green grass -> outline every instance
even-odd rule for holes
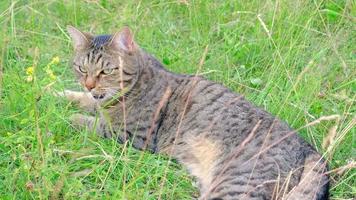
[[[127,1],[102,0],[80,1],[58,0],[41,1],[21,0],[17,1],[1,0],[0,5],[0,47],[1,51],[0,116],[0,199],[45,199],[50,198],[81,199],[190,199],[198,194],[191,178],[182,167],[162,156],[136,151],[129,146],[118,145],[113,141],[100,138],[90,131],[78,131],[70,126],[67,117],[78,110],[64,100],[51,96],[50,91],[77,87],[69,64],[72,48],[64,27],[70,24],[78,27],[82,30],[92,30],[96,33],[115,33],[124,25],[129,25],[134,30],[138,43],[164,63],[168,69],[178,73],[195,73],[204,50],[208,45],[208,53],[202,70],[207,78],[222,83],[236,92],[244,94],[251,101],[286,121],[294,128],[299,128],[323,116],[340,115],[340,120],[327,120],[301,130],[300,134],[329,159],[331,170],[355,162],[355,143],[356,41],[356,6],[353,0],[247,1],[238,0],[224,1]],[[331,172],[331,199],[351,199],[356,197],[356,170],[348,168],[343,171]],[[336,135],[328,149],[320,146],[334,125],[338,125]],[[34,65],[34,80],[28,83],[26,69]],[[57,79],[50,79],[47,68],[53,71]],[[60,62],[48,65],[55,56],[60,57]]]

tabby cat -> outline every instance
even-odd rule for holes
[[[95,129],[101,136],[109,138],[114,137],[120,142],[131,141],[135,148],[170,155],[182,163],[197,180],[200,191],[200,199],[218,200],[241,199],[286,199],[295,200],[328,199],[328,180],[326,163],[316,151],[285,123],[263,110],[253,105],[242,96],[233,92],[221,85],[197,76],[175,74],[166,70],[159,61],[139,47],[133,39],[133,34],[127,26],[114,35],[94,35],[80,31],[69,25],[68,31],[72,39],[75,51],[73,66],[76,76],[87,92],[64,91],[63,95],[83,108],[98,113],[99,117],[76,114],[70,118],[74,126]]]

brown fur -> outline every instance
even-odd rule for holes
[[[207,188],[211,183],[213,179],[214,173],[219,155],[221,154],[219,145],[208,139],[204,137],[198,137],[194,138],[190,138],[187,142],[187,146],[188,145],[192,155],[194,161],[190,162],[186,162],[186,166],[190,171],[192,175],[197,177],[200,182],[203,188]],[[203,191],[206,189],[202,189]]]

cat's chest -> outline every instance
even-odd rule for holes
[[[115,107],[110,107],[106,109],[102,109],[100,112],[100,116],[106,123],[111,125],[117,128],[122,127],[126,127],[129,131],[134,132],[147,132],[151,128],[155,128],[154,127],[158,122],[161,116],[155,115],[157,109],[156,106],[152,105],[142,102],[138,102],[136,103],[129,103],[125,104],[121,103],[114,106]]]
[[[139,149],[146,148],[153,150],[155,145],[154,142],[156,141],[154,140],[158,127],[159,129],[160,116],[155,115],[154,108],[149,106],[131,107],[127,107],[122,105],[119,107],[103,110],[100,113],[101,118],[105,121],[106,124],[113,128],[114,132],[119,135],[119,137],[125,138],[131,140],[134,147]]]

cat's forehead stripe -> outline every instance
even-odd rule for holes
[[[109,42],[112,36],[110,35],[99,35],[95,37],[94,38],[92,42],[94,48],[99,48],[103,46]]]

